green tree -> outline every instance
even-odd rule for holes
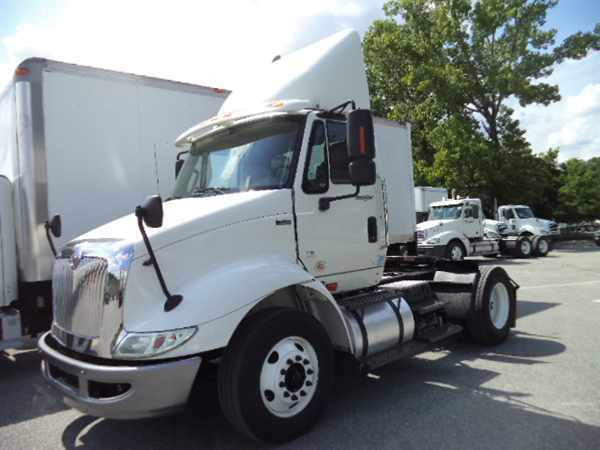
[[[560,99],[558,87],[542,81],[553,72],[554,65],[566,59],[577,59],[600,47],[600,23],[591,33],[576,33],[560,43],[555,42],[556,30],[544,28],[547,11],[557,4],[556,0],[389,0],[383,5],[387,19],[374,21],[365,36],[363,44],[373,108],[376,113],[393,120],[408,121],[413,124],[413,150],[416,183],[438,184],[483,197],[489,210],[493,198],[501,203],[514,201],[516,196],[523,197],[523,202],[531,203],[541,191],[545,198],[543,204],[556,199],[556,156],[535,156],[507,102],[514,98],[523,106],[535,103],[547,105]],[[538,165],[554,175],[546,186],[535,169]]]
[[[559,190],[559,203],[558,214],[560,219],[567,222],[576,222],[586,220],[592,220],[600,218],[600,156],[587,161],[583,161],[579,159],[570,159],[562,165],[561,186]]]

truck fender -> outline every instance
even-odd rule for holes
[[[466,252],[466,257],[471,253],[470,248],[470,243],[463,234],[457,232],[452,230],[448,230],[441,233],[435,236],[436,237],[440,238],[440,245],[447,245],[451,240],[458,239],[462,243],[464,247]]]
[[[523,225],[519,230],[519,234],[522,235],[527,234],[536,235],[541,234],[539,229],[531,225]]]
[[[207,273],[173,290],[185,298],[180,305],[166,314],[163,310],[163,301],[146,302],[138,307],[146,309],[143,314],[131,310],[129,316],[151,318],[141,323],[126,322],[127,328],[136,331],[148,331],[183,328],[190,326],[197,326],[196,334],[183,346],[170,353],[172,357],[205,352],[226,347],[242,320],[258,309],[273,306],[293,307],[311,313],[322,323],[336,347],[351,350],[349,330],[338,305],[326,288],[301,266],[288,259],[276,256],[263,255],[252,258],[245,258]],[[135,295],[143,298],[143,291]],[[146,271],[147,277],[153,275],[150,271]],[[152,283],[157,281],[147,280]]]

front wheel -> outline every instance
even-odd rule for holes
[[[462,261],[466,255],[466,252],[462,243],[456,239],[449,242],[446,247],[445,251],[445,255],[446,259],[453,261]]]
[[[275,443],[284,442],[302,434],[315,424],[326,403],[333,376],[333,351],[328,335],[319,322],[309,314],[291,309],[276,308],[259,312],[245,320],[233,337],[224,356],[219,372],[219,400],[225,416],[237,430],[256,440]]]
[[[531,240],[527,236],[523,236],[518,238],[517,246],[516,248],[517,254],[516,256],[520,258],[527,258],[531,257],[533,252],[533,248]]]

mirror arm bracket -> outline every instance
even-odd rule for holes
[[[345,195],[334,197],[325,197],[319,198],[319,211],[325,211],[330,209],[330,203],[336,201],[346,199],[353,198],[358,196],[360,192],[360,185],[356,185],[356,191],[352,194]]]
[[[146,233],[143,222],[143,217],[142,208],[138,206],[135,210],[135,214],[137,218],[138,227],[142,236],[144,243],[149,255],[149,260],[154,269],[162,290],[167,299],[164,306],[164,310],[167,312],[173,309],[179,305],[184,298],[180,295],[172,295],[169,291],[167,287],[150,242]]]
[[[57,253],[51,234],[50,236],[50,231],[51,227],[49,222],[47,220],[44,224],[45,231],[48,242],[52,252],[55,258],[57,258]]]

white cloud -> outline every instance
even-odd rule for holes
[[[563,161],[570,158],[577,158],[588,159],[595,156],[600,156],[600,129],[598,125],[600,121],[600,77],[598,73],[600,66],[600,53],[596,52],[579,61],[567,61],[556,68],[555,72],[545,81],[559,86],[562,97],[560,101],[547,106],[534,104],[523,108],[517,105],[514,101],[509,105],[515,109],[514,117],[521,121],[521,125],[526,131],[526,137],[532,145],[535,152],[543,152],[552,147],[560,147],[559,160]]]
[[[168,2],[128,1],[109,0],[84,2],[71,0],[60,4],[60,9],[45,18],[18,25],[15,32],[9,36],[0,36],[0,82],[7,82],[15,66],[26,57],[35,56],[201,84],[229,88],[259,61],[270,61],[276,54],[286,52],[345,28],[352,27],[364,32],[374,18],[383,16],[381,8],[384,0],[305,0],[301,1],[265,0],[237,1],[233,0],[199,1],[172,0]]]

